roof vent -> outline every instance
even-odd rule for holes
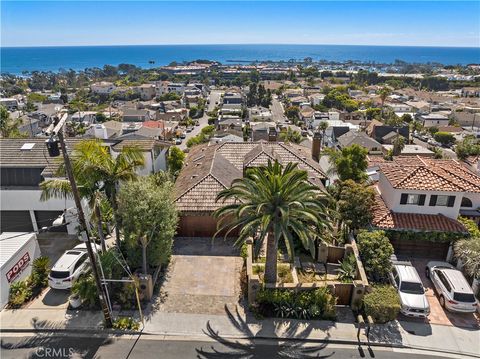
[[[26,143],[22,145],[21,150],[25,151],[29,151],[32,150],[35,145],[35,143]]]

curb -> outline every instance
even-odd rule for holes
[[[240,336],[226,335],[222,337],[227,339],[250,340],[275,340],[291,342],[298,341],[302,341],[312,343],[328,343],[333,344],[362,346],[404,349],[408,349],[449,354],[461,355],[480,359],[480,355],[473,353],[468,353],[425,347],[400,344],[380,342],[371,342],[363,340],[335,339],[324,339],[294,338],[286,337],[252,336]],[[187,337],[189,334],[181,333],[151,333],[139,331],[128,331],[105,329],[101,330],[89,329],[86,328],[80,329],[19,329],[11,328],[13,329],[1,329],[0,333],[63,333],[68,334],[72,333],[79,334],[92,334],[115,335],[119,336],[126,335],[163,336],[165,341],[169,337]],[[196,339],[201,337],[195,336]]]

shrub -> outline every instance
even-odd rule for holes
[[[137,306],[137,301],[135,285],[134,283],[125,283],[118,291],[116,297],[119,303],[122,307],[122,309],[130,309],[135,308],[136,304]]]
[[[360,255],[362,261],[367,275],[369,278],[375,281],[385,281],[391,269],[391,257],[394,252],[393,247],[390,242],[384,231],[363,231],[358,234],[357,238]]]
[[[337,269],[338,275],[339,280],[343,282],[350,282],[354,280],[356,275],[357,270],[356,259],[354,254],[350,254],[350,255],[345,258],[344,258],[342,262],[340,262],[340,267],[341,268]]]
[[[372,292],[365,295],[363,301],[364,309],[366,316],[370,315],[376,323],[385,323],[396,318],[401,308],[400,299],[396,290],[390,285],[374,286]]]
[[[95,281],[92,275],[82,276],[72,285],[72,294],[77,294],[82,300],[82,301],[86,307],[91,308],[98,306],[99,302],[98,294]]]
[[[114,329],[127,330],[138,330],[139,328],[139,322],[137,322],[134,318],[130,317],[123,317],[116,319],[113,323],[113,327]]]
[[[34,287],[41,288],[48,286],[48,277],[50,270],[50,258],[43,256],[34,260],[32,266],[31,283]]]
[[[17,308],[21,306],[31,298],[32,294],[30,279],[28,277],[26,280],[13,282],[10,287],[9,299],[9,303],[11,307]]]
[[[275,316],[284,318],[307,319],[334,319],[336,315],[335,298],[326,287],[315,289],[316,290],[295,292],[290,290],[280,290],[264,289],[258,292],[256,300],[259,314],[266,316]]]

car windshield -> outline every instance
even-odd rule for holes
[[[473,294],[465,293],[456,293],[455,291],[453,298],[455,301],[469,303],[473,303],[475,302],[475,298]]]
[[[50,277],[53,278],[59,279],[68,278],[69,276],[69,272],[67,271],[56,271],[52,270],[50,273]]]
[[[424,294],[424,290],[421,283],[409,282],[402,282],[401,284],[400,291],[403,292],[411,294]]]

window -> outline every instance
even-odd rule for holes
[[[442,206],[453,207],[455,203],[455,196],[439,195],[432,195],[430,198],[429,206]]]
[[[78,261],[75,265],[73,272],[73,273],[77,271],[80,266],[84,263],[87,257],[86,252]]]
[[[467,207],[469,208],[473,207],[473,203],[472,202],[469,198],[463,197],[461,203],[461,207]]]
[[[475,297],[473,294],[467,293],[459,293],[455,292],[453,296],[453,299],[456,301],[466,303],[475,303]]]
[[[439,271],[436,271],[437,274],[440,281],[444,286],[449,293],[451,291],[451,287],[443,273]]]
[[[425,202],[426,195],[420,194],[402,194],[401,197],[400,204],[416,205],[423,206]]]
[[[424,294],[424,290],[422,285],[421,283],[411,282],[402,282],[402,284],[400,290],[402,292],[412,294]]]
[[[441,195],[437,196],[436,206],[447,206],[449,196],[444,195]]]

